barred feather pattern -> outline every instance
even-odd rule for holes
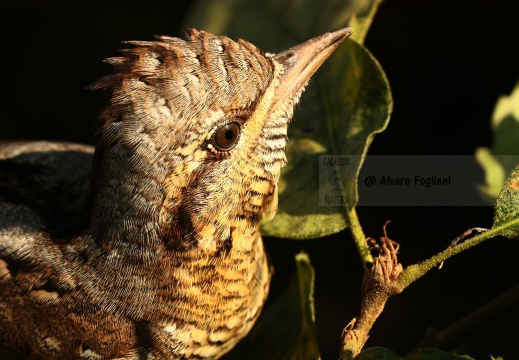
[[[273,216],[277,207],[277,183],[285,158],[288,125],[308,77],[289,94],[281,97],[278,90],[288,67],[244,40],[234,40],[192,28],[184,39],[158,35],[157,41],[133,41],[126,43],[133,47],[106,61],[114,67],[114,73],[97,81],[90,88],[103,90],[109,95],[108,104],[99,114],[100,122],[95,149],[84,145],[42,142],[0,142],[0,359],[218,359],[249,332],[260,313],[268,293],[270,274],[259,229],[259,222],[264,215]],[[214,133],[228,123],[238,124],[240,135],[231,149],[223,150],[215,146]]]

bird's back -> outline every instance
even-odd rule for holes
[[[49,350],[48,357],[52,357],[57,345],[42,324],[47,324],[51,329],[53,321],[58,323],[64,319],[59,309],[62,305],[59,299],[66,287],[66,279],[71,270],[67,268],[67,261],[64,261],[62,251],[70,234],[84,223],[82,216],[85,204],[85,190],[88,185],[93,151],[92,147],[77,144],[41,142],[19,142],[0,142],[0,329],[0,358],[7,359],[38,358],[38,354],[32,353],[30,344],[38,341]],[[39,357],[45,357],[43,352]]]
[[[74,218],[85,205],[94,149],[90,146],[70,143],[15,141],[0,141],[0,198],[4,207],[8,207],[12,204],[22,205],[35,212],[46,222],[51,222],[53,226],[48,226],[47,229],[56,228],[61,228],[65,229],[71,226],[71,222],[75,222]]]

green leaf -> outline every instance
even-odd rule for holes
[[[249,335],[242,341],[228,354],[224,358],[225,360],[238,359],[262,360],[267,359],[311,360],[320,359],[315,330],[314,302],[313,298],[314,278],[314,272],[307,254],[301,253],[296,256],[297,273],[293,277],[289,286],[276,302],[266,308]]]
[[[511,238],[519,238],[519,165],[517,165],[508,178],[500,192],[497,201],[494,223],[492,228],[502,228],[501,235]]]
[[[432,348],[422,349],[409,355],[402,357],[399,356],[389,349],[379,347],[369,348],[362,351],[354,360],[462,360],[473,359],[466,355],[457,355],[442,351],[442,350]]]
[[[356,30],[352,36],[353,39],[362,44],[363,44],[368,31],[371,24],[380,4],[382,3],[382,0],[373,0],[369,1],[362,2],[358,5],[352,15],[349,21],[349,25],[353,27]]]
[[[476,150],[476,159],[485,171],[485,184],[479,184],[478,187],[483,197],[487,199],[490,203],[494,204],[497,197],[506,177],[519,162],[519,81],[510,96],[503,96],[498,100],[493,113],[491,126],[494,133],[494,145],[490,148],[480,148]]]
[[[319,173],[319,155],[355,155],[344,193],[350,207],[357,203],[356,179],[373,135],[385,129],[392,109],[392,98],[388,82],[382,69],[373,56],[361,44],[348,39],[314,76],[303,96],[288,131],[289,141],[287,148],[288,164],[283,170],[279,184],[279,206],[277,214],[273,221],[262,223],[261,231],[264,235],[296,239],[317,238],[338,232],[346,228],[345,209],[341,207],[319,206],[319,191],[322,180]],[[353,30],[359,40],[363,40],[380,1],[372,0],[345,2],[341,0],[327,0],[320,2],[308,0],[260,0],[252,1],[226,0],[217,2],[206,0],[200,0],[186,19],[186,25],[198,27],[211,32],[242,38],[253,43],[264,51],[279,52],[325,32],[346,26],[353,15],[357,28]]]
[[[323,174],[319,175],[319,155],[344,155],[352,159],[343,191],[348,207],[354,207],[358,201],[357,186],[357,177],[369,146],[375,134],[382,131],[386,128],[392,108],[392,96],[386,76],[375,58],[362,45],[350,40],[336,51],[314,78],[314,87],[309,87],[304,95],[299,109],[289,129],[290,142],[287,147],[288,164],[284,169],[279,188],[279,207],[276,217],[270,222],[262,223],[262,233],[273,236],[297,239],[315,238],[332,234],[346,228],[345,210],[342,206],[319,206],[319,192],[324,185]]]
[[[493,154],[489,148],[478,148],[476,151],[476,159],[483,169],[485,174],[485,184],[477,184],[477,186],[481,196],[490,204],[495,204],[495,201],[506,179],[505,169],[503,165]]]
[[[355,18],[356,29],[353,38],[362,43],[381,0],[358,0],[354,1],[334,0],[282,0],[222,0],[218,1],[206,0],[200,0],[195,3],[187,17],[185,23],[185,27],[196,27],[217,34],[242,38],[254,44],[264,51],[278,52],[326,32],[344,27]]]

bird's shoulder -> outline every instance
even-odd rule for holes
[[[19,205],[36,212],[44,222],[48,230],[57,229],[68,226],[72,221],[71,217],[84,208],[92,165],[93,147],[80,144],[40,141],[36,142],[24,141],[0,141],[0,201],[9,207],[14,204]],[[14,215],[24,212],[18,209]]]
[[[65,291],[68,285],[63,250],[66,246],[68,231],[79,223],[77,219],[84,207],[85,198],[84,189],[87,185],[93,151],[89,146],[67,143],[37,142],[0,142],[0,282],[4,285],[13,282],[16,286],[3,286],[4,291],[19,293],[41,289],[46,290],[53,289],[50,293]]]

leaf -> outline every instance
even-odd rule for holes
[[[296,239],[317,238],[338,232],[346,228],[345,207],[329,206],[320,206],[319,199],[323,179],[319,172],[319,155],[354,155],[344,195],[351,207],[357,203],[356,179],[373,135],[386,128],[392,108],[392,98],[388,82],[382,69],[373,56],[362,45],[348,39],[314,76],[303,96],[288,131],[289,141],[287,148],[288,164],[283,170],[279,184],[279,206],[275,220],[262,223],[261,231],[264,235]],[[355,13],[360,39],[364,39],[379,1],[375,0],[345,2],[341,0],[329,0],[318,2],[307,0],[290,0],[286,1],[266,0],[247,1],[229,0],[217,2],[202,0],[195,5],[186,22],[187,26],[196,26],[212,32],[246,39],[264,50],[275,52],[281,51],[327,31],[346,26],[349,20]]]
[[[238,359],[262,360],[267,359],[313,360],[320,359],[315,330],[314,302],[313,298],[314,278],[314,272],[307,254],[301,253],[296,256],[297,273],[293,277],[289,286],[276,302],[266,309],[249,335],[242,341],[228,354],[224,358],[225,360]]]
[[[485,184],[479,184],[478,188],[483,196],[493,205],[506,178],[506,177],[519,162],[519,81],[510,95],[511,96],[503,96],[498,100],[493,113],[491,126],[494,133],[494,145],[490,148],[480,148],[476,150],[476,159],[482,167],[485,172]]]
[[[185,27],[196,27],[217,34],[242,38],[254,44],[263,50],[278,52],[326,32],[344,27],[348,24],[349,20],[355,15],[356,19],[357,33],[353,36],[358,40],[365,37],[380,0],[357,0],[353,1],[335,0],[287,0],[283,1],[273,0],[222,0],[217,2],[210,0],[200,0],[195,3],[187,17],[185,23]]]
[[[495,204],[495,201],[506,179],[505,170],[502,163],[494,156],[489,148],[478,148],[476,151],[476,159],[483,169],[485,174],[485,184],[477,184],[477,186],[481,196],[490,204]]]
[[[498,227],[502,228],[501,234],[506,237],[511,238],[519,238],[519,165],[517,165],[508,178],[500,192],[497,201],[496,210],[494,220],[493,229]]]
[[[368,31],[371,24],[380,4],[382,3],[382,0],[373,0],[368,2],[364,2],[361,7],[357,7],[349,21],[349,25],[353,27],[356,30],[352,36],[353,39],[362,44],[363,44]]]
[[[302,104],[289,129],[290,142],[287,147],[288,163],[280,180],[279,207],[276,217],[270,222],[262,224],[262,233],[273,236],[300,239],[314,238],[328,235],[346,229],[345,208],[335,206],[320,206],[319,201],[323,189],[326,171],[319,173],[319,155],[339,155],[351,159],[344,182],[343,194],[349,207],[354,207],[358,201],[357,186],[357,178],[369,146],[375,134],[382,131],[386,128],[392,108],[392,97],[387,79],[381,67],[372,55],[362,45],[350,40],[336,51],[316,76],[314,81],[317,86],[309,87],[302,100]]]
[[[457,355],[442,351],[442,350],[432,348],[422,349],[409,355],[402,357],[399,356],[389,349],[379,347],[369,348],[362,351],[354,360],[462,360],[473,359],[466,355]]]

